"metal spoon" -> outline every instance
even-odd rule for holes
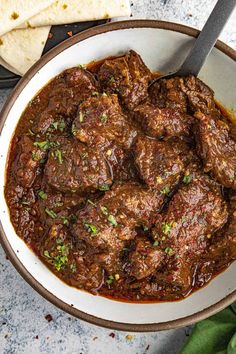
[[[179,69],[174,72],[156,78],[150,83],[149,87],[159,80],[163,78],[168,79],[174,76],[183,76],[192,75],[197,76],[203,65],[207,57],[211,51],[217,40],[220,34],[228,20],[236,5],[236,0],[218,0],[214,8],[207,21],[195,42],[184,62]]]

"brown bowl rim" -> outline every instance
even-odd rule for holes
[[[147,332],[172,329],[190,325],[206,318],[216,313],[232,303],[236,300],[236,290],[215,304],[197,313],[175,320],[160,323],[144,324],[139,324],[123,323],[107,320],[93,316],[79,310],[59,299],[40,284],[28,271],[19,260],[12,248],[3,229],[1,221],[0,222],[0,242],[10,260],[16,269],[20,274],[29,284],[35,290],[47,300],[59,308],[73,316],[85,321],[102,327],[119,330],[133,332]],[[96,35],[116,30],[136,28],[156,28],[179,32],[193,37],[197,37],[199,33],[197,29],[187,26],[170,22],[153,20],[128,20],[126,21],[114,22],[89,29],[78,34],[70,38],[53,49],[45,55],[24,75],[8,98],[0,114],[0,133],[10,110],[20,93],[41,67],[61,52],[73,45],[84,40]],[[217,41],[215,47],[235,61],[236,61],[236,51],[220,41]]]

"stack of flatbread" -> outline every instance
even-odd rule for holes
[[[31,0],[0,0],[0,64],[9,70],[19,75],[23,75],[41,56],[50,31],[51,25],[56,25],[117,17],[126,16],[130,16],[130,9],[129,0]]]

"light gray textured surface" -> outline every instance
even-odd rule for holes
[[[20,276],[6,258],[4,253],[0,246],[0,354],[37,354],[41,353],[86,354],[145,354],[178,354],[183,343],[191,328],[185,328],[163,332],[142,334],[132,333],[132,338],[127,340],[128,333],[109,330],[94,326],[73,318],[50,304],[34,291]],[[134,18],[153,18],[186,24],[197,28],[201,28],[208,16],[216,1],[208,0],[133,0],[132,12]],[[222,33],[221,39],[236,49],[236,14],[235,12]],[[10,92],[10,90],[0,90],[0,108]],[[50,313],[53,319],[50,323],[44,318]]]

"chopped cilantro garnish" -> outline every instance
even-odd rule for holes
[[[192,178],[190,175],[186,175],[185,177],[184,175],[183,181],[185,184],[189,184],[191,182]]]
[[[77,131],[78,133],[78,129],[73,123],[72,125],[72,134],[75,135],[76,135]]]
[[[57,215],[54,211],[47,208],[45,208],[45,212],[52,218],[54,219],[58,216]]]
[[[173,249],[169,247],[166,247],[164,251],[166,254],[171,255],[173,253]]]
[[[61,164],[63,163],[62,153],[61,150],[57,149],[55,152],[56,157],[58,160],[60,165]]]
[[[146,226],[143,226],[143,229],[145,232],[149,230],[150,229]]]
[[[117,226],[118,224],[114,216],[113,215],[109,215],[108,218],[109,223],[114,226]]]
[[[56,121],[51,124],[51,129],[54,130],[58,130],[62,132],[63,132],[66,126],[64,119],[59,120],[61,121]]]
[[[35,134],[30,128],[28,129],[29,135],[34,136]]]
[[[34,152],[33,150],[32,155],[32,160],[35,161],[39,161],[41,158],[40,154],[39,156],[39,151]]]
[[[99,93],[97,91],[93,91],[95,92],[92,92],[92,96],[95,96],[93,97],[99,96]]]
[[[97,227],[95,225],[88,223],[84,223],[84,224],[87,229],[92,235],[93,236],[95,236],[96,235],[98,231],[97,232]]]
[[[110,190],[110,186],[108,184],[104,184],[100,186],[99,185],[99,190],[102,191],[106,191]]]
[[[68,245],[62,244],[63,245],[59,245],[58,244],[57,249],[60,253],[60,254],[65,256],[66,254],[66,257],[69,253],[69,249]]]
[[[41,190],[41,191],[38,192],[38,196],[43,200],[46,200],[47,198],[47,194],[45,192]]]
[[[42,142],[37,141],[35,143],[34,141],[34,146],[38,147],[39,148],[44,151],[48,150],[51,146],[50,142],[46,141],[40,141]]]
[[[76,263],[71,263],[70,268],[73,274],[74,273],[78,270],[77,269]]]
[[[113,283],[114,279],[115,278],[111,275],[109,275],[108,279],[106,281],[107,284],[110,285]]]
[[[96,204],[92,201],[89,199],[86,201],[93,206],[97,207],[96,206]]]
[[[108,117],[106,113],[103,113],[100,118],[100,119],[102,123],[106,123],[108,119]]]
[[[162,228],[163,233],[167,235],[169,232],[170,234],[171,228],[172,230],[172,225],[171,224],[166,222],[167,223],[163,223]]]
[[[51,258],[49,253],[46,249],[43,254],[44,254],[45,257],[50,258]]]
[[[114,83],[115,81],[114,75],[113,77],[112,75],[109,79],[110,84],[111,83]]]
[[[109,213],[107,208],[103,206],[100,207],[102,212],[105,216],[108,216]]]
[[[157,240],[155,240],[153,244],[153,246],[158,246],[159,245],[159,241]]]
[[[84,120],[84,116],[81,110],[79,113],[79,120],[81,124]]]
[[[169,195],[170,191],[170,189],[167,185],[166,187],[164,187],[161,191],[162,194]]]
[[[68,263],[68,258],[67,256],[59,255],[57,257],[56,255],[53,259],[53,264],[55,268],[59,271],[60,271],[62,267]]]
[[[61,218],[63,222],[64,225],[68,226],[69,225],[69,221],[67,217],[62,216]]]

